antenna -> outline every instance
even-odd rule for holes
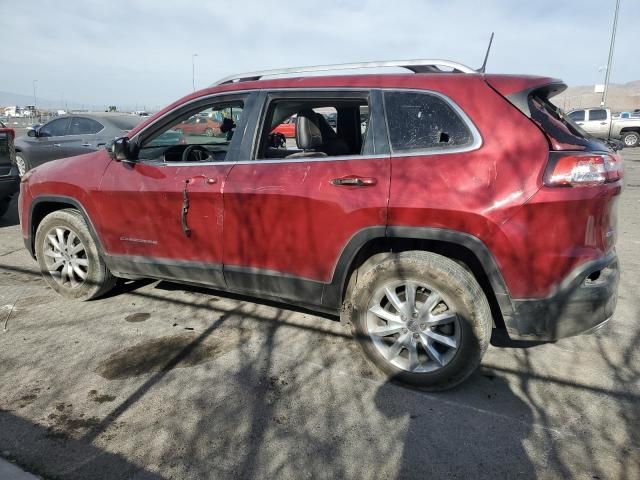
[[[478,70],[479,73],[485,73],[487,61],[488,59],[494,36],[494,32],[492,32],[490,38],[487,50],[484,59],[482,66]]]

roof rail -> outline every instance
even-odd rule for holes
[[[375,68],[394,67],[405,68],[415,73],[477,73],[477,71],[469,67],[459,63],[447,60],[437,59],[417,59],[415,60],[398,60],[366,62],[310,66],[258,71],[232,75],[224,78],[216,82],[212,86],[238,82],[259,80],[265,76],[285,75],[287,74],[317,72],[322,72],[368,68]],[[451,69],[451,72],[442,69],[441,67]]]

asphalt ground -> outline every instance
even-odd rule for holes
[[[130,282],[119,286],[108,298],[85,303],[63,300],[46,287],[22,244],[14,210],[0,225],[0,456],[46,478],[82,479],[113,478],[153,479],[175,478],[514,478],[640,479],[640,302],[637,279],[640,272],[640,149],[625,152],[625,189],[619,203],[619,252],[622,270],[617,311],[612,321],[597,333],[549,343],[513,345],[496,336],[478,372],[453,392],[433,394],[390,383],[368,362],[337,319],[282,305],[164,282]]]

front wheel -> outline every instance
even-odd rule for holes
[[[627,132],[623,135],[622,140],[623,143],[625,147],[631,148],[632,147],[636,147],[640,145],[640,132],[632,131],[631,132]]]
[[[437,390],[452,388],[462,382],[477,368],[490,340],[492,324],[490,308],[481,287],[470,273],[451,259],[430,252],[412,251],[391,255],[364,272],[359,272],[358,283],[354,286],[350,301],[352,306],[351,321],[354,334],[368,357],[389,376],[400,381]]]
[[[52,213],[46,216],[39,225],[36,233],[35,246],[36,257],[43,277],[49,286],[61,295],[68,298],[83,300],[89,300],[104,294],[115,286],[116,280],[104,263],[82,215],[77,210],[63,209]]]

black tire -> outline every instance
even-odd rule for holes
[[[91,235],[86,222],[79,211],[71,209],[65,209],[50,213],[41,221],[36,232],[35,247],[36,257],[44,279],[50,287],[64,297],[83,301],[92,299],[105,294],[115,286],[117,280],[108,269],[100,256],[98,249]],[[81,260],[86,260],[87,265],[86,278],[78,285],[74,287],[64,285],[52,275],[45,259],[45,241],[48,234],[57,228],[71,232],[75,234],[84,247]]]
[[[345,300],[345,309],[349,312],[342,316],[351,322],[354,335],[369,359],[392,379],[433,390],[445,390],[454,387],[462,382],[476,370],[489,344],[492,327],[492,318],[488,302],[481,288],[471,273],[451,259],[433,253],[420,251],[410,251],[385,256],[380,262],[358,270],[356,283],[352,285],[350,298]],[[390,363],[375,345],[367,326],[370,305],[374,298],[375,292],[396,281],[430,285],[433,289],[417,289],[427,295],[436,290],[445,300],[435,308],[451,309],[455,314],[456,321],[455,326],[456,348],[447,350],[448,359],[446,364],[431,363],[426,346],[419,346],[421,356],[433,371],[413,372]],[[413,322],[412,328],[436,331],[434,327],[417,326],[418,320]],[[416,338],[418,334],[404,328],[403,332]],[[398,333],[396,338],[400,337],[403,333]],[[401,352],[409,354],[408,349]]]
[[[21,153],[23,152],[16,152],[16,165],[18,168],[20,177],[21,177],[32,168],[31,164],[27,157],[26,157]]]
[[[0,200],[0,218],[2,218],[7,212],[10,206],[13,196],[14,195],[11,195]]]
[[[640,132],[634,131],[623,133],[622,140],[625,148],[631,148],[640,146]]]

